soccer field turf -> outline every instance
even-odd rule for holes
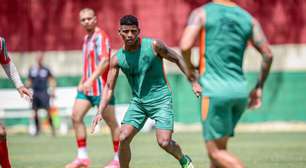
[[[238,155],[248,168],[306,168],[306,132],[302,133],[240,133],[229,143],[229,148],[234,154]],[[10,157],[14,168],[63,168],[65,164],[69,162],[76,156],[75,141],[72,135],[53,138],[47,135],[43,135],[36,137],[31,137],[27,135],[9,135],[8,140],[9,138]],[[152,133],[141,133],[136,136],[132,145],[132,156],[131,167],[136,168],[178,168],[180,167],[177,161],[160,149],[156,142],[155,135],[152,131]],[[207,168],[209,164],[206,152],[203,148],[203,144],[200,133],[175,133],[174,138],[181,146],[184,152],[191,156],[196,168]],[[100,168],[108,161],[112,158],[112,146],[109,135],[103,135],[91,136],[90,134],[88,142],[89,148],[89,153],[92,163],[92,168]]]

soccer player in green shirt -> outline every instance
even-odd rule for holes
[[[227,151],[227,145],[229,138],[234,135],[234,128],[248,105],[249,108],[257,108],[261,106],[261,101],[264,84],[269,72],[272,61],[272,54],[269,48],[269,45],[259,23],[247,12],[230,0],[213,0],[213,1],[194,10],[190,15],[189,20],[182,37],[180,46],[189,68],[194,69],[190,61],[191,49],[198,36],[200,36],[200,56],[199,69],[200,73],[199,82],[203,88],[202,97],[202,115],[203,135],[211,163],[211,168],[223,167],[228,168],[240,168],[244,167],[241,161],[235,156]],[[252,91],[248,94],[247,85],[242,68],[244,52],[249,41],[262,55],[261,71],[256,85]]]
[[[172,104],[172,94],[166,79],[163,67],[163,59],[166,59],[178,65],[181,71],[185,74],[192,85],[194,93],[199,96],[201,92],[201,88],[199,84],[189,72],[182,56],[178,54],[168,47],[162,42],[158,40],[147,38],[142,38],[138,37],[140,30],[138,26],[138,21],[136,17],[131,15],[126,15],[120,19],[120,24],[119,33],[124,43],[123,45],[111,59],[109,72],[106,86],[104,87],[102,100],[97,114],[93,121],[92,129],[102,119],[102,115],[112,95],[120,68],[127,78],[132,91],[132,98],[128,110],[123,118],[120,134],[120,138],[119,159],[121,168],[128,168],[131,158],[130,144],[133,138],[143,126],[147,118],[155,119],[156,135],[159,146],[178,160],[183,168],[193,168],[191,160],[188,156],[183,154],[181,148],[172,138],[174,119],[174,114]]]

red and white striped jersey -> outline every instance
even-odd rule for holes
[[[109,39],[106,33],[100,29],[96,28],[94,33],[90,36],[86,35],[84,39],[82,53],[83,51],[83,56],[82,61],[83,65],[82,82],[85,82],[93,73],[103,57],[110,57],[110,53],[111,51]],[[85,92],[86,95],[91,96],[98,96],[102,95],[102,90],[105,83],[106,83],[109,67],[108,67],[101,76],[98,77],[93,83],[92,88]]]

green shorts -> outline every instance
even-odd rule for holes
[[[166,130],[173,130],[174,122],[174,115],[172,103],[172,97],[170,96],[166,96],[156,101],[144,103],[138,99],[137,98],[133,98],[130,103],[127,111],[123,119],[122,124],[126,124],[131,125],[137,129],[140,130],[143,126],[148,118],[150,118],[155,121],[155,127],[159,129]]]
[[[99,106],[101,98],[100,97],[102,96],[88,96],[83,93],[85,92],[82,92],[78,91],[77,94],[76,99],[87,100],[93,105],[91,106]],[[109,103],[109,105],[115,105],[115,98],[113,95]]]
[[[207,113],[206,117],[203,117],[202,120],[203,136],[206,141],[214,140],[219,139],[223,137],[229,137],[234,136],[234,130],[246,107],[247,103],[247,98],[233,98],[213,97],[203,97],[202,100],[202,114],[203,114]],[[207,102],[203,104],[203,103],[204,98]]]

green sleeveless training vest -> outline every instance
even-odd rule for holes
[[[118,60],[119,67],[126,76],[128,80],[130,86],[132,90],[133,97],[145,102],[149,102],[171,95],[171,93],[169,89],[164,75],[162,59],[155,54],[153,50],[152,39],[148,38],[141,38],[141,46],[135,51],[131,52],[127,51],[122,48],[119,49],[116,55]]]
[[[204,27],[205,31],[205,58],[206,62],[205,67],[205,73],[200,77],[200,82],[203,87],[203,96],[214,96],[245,97],[248,95],[247,86],[242,67],[244,52],[246,48],[249,37],[250,38],[252,31],[252,17],[243,9],[237,6],[227,6],[215,3],[210,3],[202,7],[206,15],[206,19]]]

